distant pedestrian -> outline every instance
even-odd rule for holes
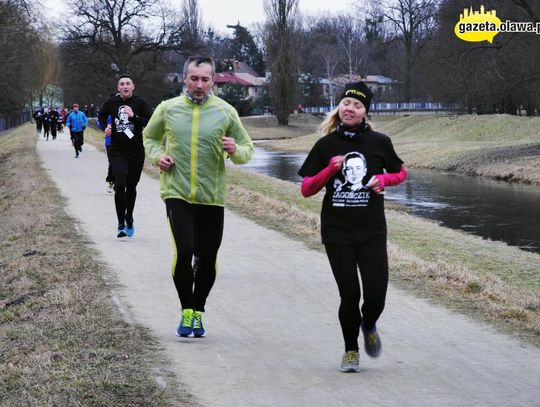
[[[53,140],[55,140],[57,136],[58,126],[58,121],[60,116],[57,110],[50,107],[49,112],[49,118],[50,128],[52,139]]]
[[[35,121],[36,127],[36,131],[38,135],[40,135],[42,130],[43,122],[43,116],[44,112],[42,108],[41,107],[35,111],[33,115],[33,117]]]
[[[114,176],[115,206],[118,223],[116,234],[118,238],[134,236],[134,220],[133,216],[137,192],[136,187],[140,179],[143,168],[145,156],[142,135],[142,131],[152,114],[152,109],[142,97],[134,95],[135,87],[133,79],[128,75],[121,75],[118,80],[117,87],[118,93],[107,100],[99,111],[98,120],[106,136],[111,136],[108,156]]]
[[[65,109],[61,107],[59,107],[58,109],[57,107],[58,115],[58,132],[63,133],[63,127],[67,116],[65,112]]]
[[[42,118],[44,137],[48,142],[49,139],[51,125],[50,120],[50,115],[49,108],[45,108],[43,113]]]
[[[384,188],[405,181],[406,173],[402,160],[398,157],[388,136],[373,131],[366,121],[373,94],[363,82],[346,84],[339,104],[321,124],[320,128],[325,135],[313,146],[299,172],[303,178],[301,189],[303,196],[308,197],[326,187],[321,214],[321,236],[340,295],[339,319],[345,344],[345,349],[340,368],[345,372],[355,372],[359,370],[358,336],[361,328],[364,338],[364,349],[369,356],[376,357],[380,355],[382,347],[376,323],[384,309],[388,280],[388,265],[386,241],[387,235],[384,207]],[[363,290],[363,304],[360,311],[361,286]],[[360,286],[359,273],[362,282]]]
[[[79,155],[82,151],[82,146],[84,143],[84,132],[88,124],[88,120],[86,116],[83,112],[79,111],[79,104],[75,103],[72,107],[72,111],[67,117],[66,122],[66,126],[69,127],[72,144],[75,150],[75,158],[79,158]]]
[[[215,64],[211,58],[194,56],[189,58],[184,64],[183,79],[187,89],[186,94],[163,102],[156,109],[144,131],[144,141],[148,156],[162,171],[160,180],[161,196],[165,202],[167,217],[173,235],[175,254],[173,268],[173,279],[183,311],[175,334],[184,337],[201,337],[206,335],[202,320],[207,298],[214,284],[217,272],[217,253],[222,241],[224,218],[225,184],[225,162],[228,157],[234,164],[244,164],[252,158],[253,144],[233,107],[212,93],[212,86],[214,82]]]

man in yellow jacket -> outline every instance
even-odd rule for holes
[[[175,334],[184,337],[202,337],[206,334],[202,321],[206,300],[215,281],[217,253],[221,243],[223,231],[225,187],[225,161],[228,157],[234,164],[244,164],[251,159],[253,152],[253,143],[244,128],[235,109],[230,105],[212,93],[215,64],[211,58],[195,56],[189,58],[184,65],[183,80],[187,89],[185,94],[163,102],[157,107],[143,132],[144,144],[148,158],[161,169],[160,194],[166,205],[167,217],[172,233],[176,251],[173,264],[173,278],[182,308],[182,316]],[[195,271],[192,263],[194,255],[197,259]]]

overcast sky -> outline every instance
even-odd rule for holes
[[[205,25],[211,25],[219,31],[226,33],[232,32],[226,28],[227,24],[233,25],[239,22],[243,26],[249,27],[251,24],[264,21],[266,17],[264,13],[263,0],[227,0],[223,1],[209,0],[199,0],[202,17]],[[299,0],[299,5],[300,11],[304,14],[311,14],[323,12],[328,13],[334,13],[352,10],[353,1],[349,0]]]
[[[204,25],[206,26],[210,25],[218,31],[224,34],[229,34],[233,32],[225,26],[229,25],[233,25],[240,21],[241,26],[249,27],[254,23],[261,22],[265,20],[263,4],[263,0],[199,0],[199,5]],[[348,10],[352,10],[352,4],[357,4],[361,1],[341,0],[299,0],[299,6],[300,10],[303,14],[332,13],[342,13]],[[69,11],[63,0],[41,0],[42,8],[48,16],[55,16],[54,21],[64,22],[69,23],[68,13]],[[179,10],[183,0],[167,0]]]

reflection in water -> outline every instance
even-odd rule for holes
[[[411,208],[413,214],[439,221],[443,226],[463,230],[494,240],[501,240],[523,249],[540,252],[540,188],[490,180],[479,177],[471,177],[459,175],[438,173],[427,170],[409,170],[407,182],[386,191],[386,199],[397,201]],[[242,167],[256,172],[281,179],[299,183],[302,179],[296,174],[307,155],[269,151],[261,148],[259,144],[251,161]]]

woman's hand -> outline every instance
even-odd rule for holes
[[[372,190],[377,193],[381,193],[383,190],[383,189],[378,178],[376,176],[372,176],[369,181],[366,185],[366,187],[370,188]]]
[[[338,155],[340,156],[335,156],[330,159],[329,166],[334,170],[337,172],[338,171],[342,168],[345,157],[344,155]]]

